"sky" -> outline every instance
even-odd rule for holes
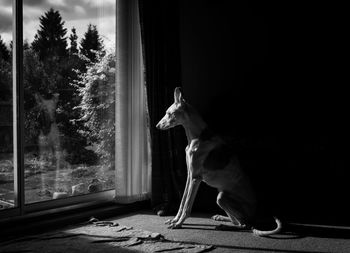
[[[107,48],[114,46],[115,38],[115,0],[23,0],[23,38],[30,43],[33,41],[35,33],[39,28],[39,17],[41,16],[51,8],[60,12],[62,19],[65,23],[64,26],[67,30],[67,39],[71,33],[71,29],[75,26],[78,37],[78,41],[80,42],[90,23],[97,26],[97,29]],[[8,44],[12,39],[12,0],[0,0],[0,34],[2,39]],[[69,39],[67,41],[69,44]]]

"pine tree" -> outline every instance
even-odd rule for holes
[[[49,58],[55,58],[62,59],[68,54],[66,37],[65,36],[67,32],[66,28],[64,28],[64,22],[59,12],[52,9],[52,8],[39,18],[40,22],[40,27],[35,36],[32,46],[33,50],[39,54],[39,58],[42,60]]]
[[[101,39],[97,29],[96,25],[89,24],[87,32],[85,32],[84,37],[82,39],[80,43],[81,45],[80,49],[81,53],[85,56],[92,62],[96,62],[97,60],[96,52],[103,52],[104,47],[103,44],[103,40]]]
[[[77,54],[78,52],[78,45],[77,41],[78,37],[76,33],[76,29],[73,27],[71,30],[71,34],[69,38],[70,42],[69,54],[72,55]]]
[[[11,54],[6,45],[2,39],[0,34],[0,101],[6,101],[10,99],[11,99],[12,95],[12,77]]]
[[[7,101],[11,100],[12,96],[12,67],[10,62],[7,62],[1,59],[0,60],[0,101]]]
[[[6,62],[10,62],[11,55],[10,52],[7,47],[3,40],[2,39],[0,34],[0,59]]]
[[[30,49],[30,45],[27,39],[25,39],[23,43],[23,50],[29,50]]]

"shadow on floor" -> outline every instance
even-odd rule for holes
[[[267,236],[266,238],[276,239],[281,240],[294,239],[298,239],[308,237],[326,238],[341,239],[350,239],[350,228],[319,226],[314,225],[296,224],[284,224],[281,233],[275,235]],[[215,226],[211,224],[184,223],[183,227],[184,229],[207,230],[215,230]],[[232,232],[236,231],[243,232],[252,233],[250,229],[236,230],[232,228]]]
[[[273,248],[266,248],[248,247],[231,246],[221,245],[213,245],[216,247],[226,249],[235,250],[243,250],[247,252],[275,252],[280,253],[278,252],[285,253],[316,253],[313,251],[309,251],[295,250],[291,250],[281,249],[281,250]]]
[[[350,239],[350,228],[319,226],[310,225],[298,224],[286,224],[284,230],[301,236],[302,237],[310,237],[327,238],[346,239]]]

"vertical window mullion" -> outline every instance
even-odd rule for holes
[[[13,113],[14,139],[13,137],[14,145],[14,165],[15,195],[15,204],[20,210],[22,215],[24,212],[24,140],[24,97],[23,74],[23,0],[15,0],[13,3],[13,70]]]

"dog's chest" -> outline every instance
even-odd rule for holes
[[[206,141],[194,140],[186,149],[186,156],[189,167],[195,172],[202,174],[207,172],[214,171],[221,171],[225,169],[229,163],[232,157],[232,154],[227,146],[220,142],[214,141]]]
[[[221,142],[211,142],[207,141],[205,142],[193,141],[186,149],[186,155],[188,166],[192,173],[193,177],[201,178],[207,184],[220,190],[232,190],[236,185],[241,183],[242,179],[242,175],[239,164],[231,150]]]

